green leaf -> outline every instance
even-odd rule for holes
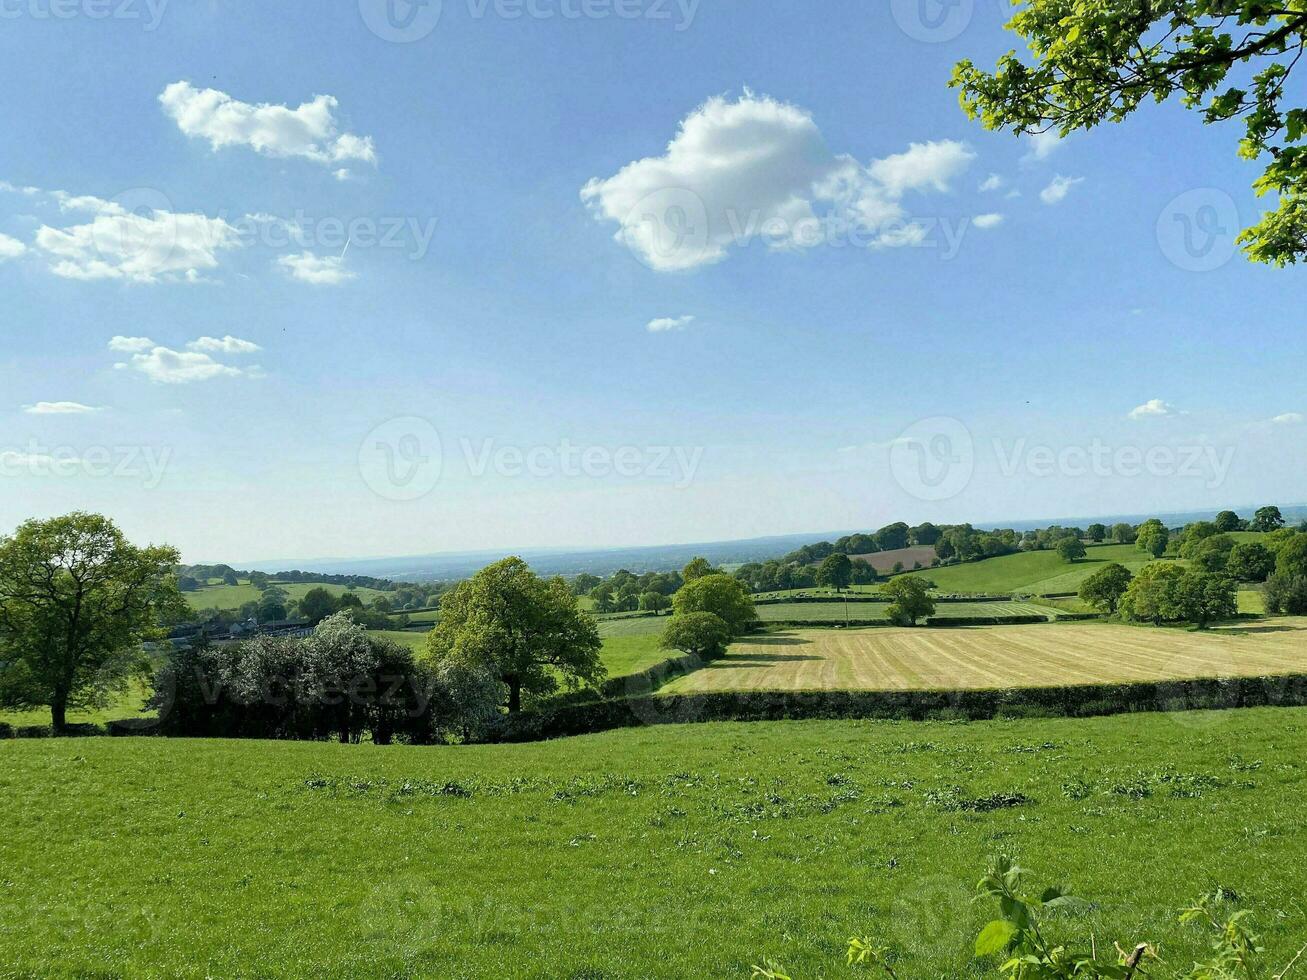
[[[1005,950],[1018,933],[1017,925],[1004,920],[995,920],[986,925],[977,938],[975,944],[975,953],[977,957],[987,956]]]

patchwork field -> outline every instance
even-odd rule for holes
[[[1201,677],[1242,676],[1307,671],[1307,618],[1282,618],[1200,632],[1095,623],[960,628],[947,630],[884,628],[842,631],[794,629],[733,644],[727,656],[662,687],[659,693],[754,690],[889,690],[1001,688]]]
[[[1094,905],[1053,918],[1052,938],[1158,942],[1170,963],[1189,963],[1207,947],[1208,933],[1176,924],[1177,910],[1218,885],[1238,894],[1281,964],[1307,940],[1307,831],[1304,708],[975,723],[799,722],[666,726],[521,746],[428,747],[143,739],[76,739],[0,742],[0,976],[741,978],[748,980],[751,965],[772,957],[796,978],[853,976],[842,956],[849,935],[870,933],[894,947],[901,978],[992,977],[994,965],[973,960],[972,943],[992,908],[971,898],[988,856],[1004,849],[1033,871],[1032,887],[1065,880]]]

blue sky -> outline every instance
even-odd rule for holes
[[[1304,471],[1302,275],[1250,265],[1230,248],[1231,233],[1256,219],[1255,165],[1235,158],[1235,129],[1206,127],[1176,106],[1147,109],[1129,123],[1053,142],[987,133],[965,119],[945,82],[960,57],[985,65],[1010,46],[997,0],[964,0],[934,34],[912,3],[778,3],[542,0],[451,0],[412,12],[422,37],[399,43],[375,0],[321,4],[67,0],[56,18],[47,0],[9,0],[0,42],[0,332],[0,526],[80,507],[110,513],[135,539],[173,542],[193,561],[386,555],[465,549],[652,544],[921,521],[993,520],[1301,501]],[[769,237],[746,230],[770,217]]]

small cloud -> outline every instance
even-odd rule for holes
[[[1005,181],[1003,177],[996,173],[991,173],[985,180],[980,183],[979,188],[980,192],[987,192],[999,190],[1005,185]]]
[[[1269,420],[1271,423],[1284,425],[1299,424],[1304,421],[1304,416],[1296,412],[1289,412],[1277,416]]]
[[[985,229],[989,229],[999,226],[1004,220],[1004,215],[997,213],[988,213],[977,215],[972,222],[977,228]]]
[[[17,239],[13,238],[0,232],[0,262],[10,259],[22,256],[27,250],[26,245]]]
[[[116,369],[133,369],[143,374],[156,383],[177,385],[209,380],[220,377],[233,377],[247,374],[243,370],[219,363],[206,353],[191,351],[177,351],[159,345],[146,352],[133,354],[129,363],[115,364]]]
[[[108,344],[108,348],[113,351],[128,353],[141,352],[152,348],[156,345],[153,340],[147,337],[129,337],[120,335],[112,337]]]
[[[662,332],[683,330],[696,319],[694,315],[682,315],[684,316],[657,318],[650,321],[647,325],[648,332]]]
[[[1023,136],[1023,142],[1028,146],[1028,150],[1022,162],[1033,162],[1045,160],[1056,150],[1060,147],[1063,141],[1059,133],[1055,129]]]
[[[103,409],[71,401],[47,402],[42,401],[31,405],[26,405],[23,409],[26,414],[42,415],[89,414],[99,412]]]
[[[1129,418],[1137,420],[1147,418],[1173,416],[1181,414],[1174,406],[1160,399],[1152,399],[1133,409],[1129,414]]]
[[[187,136],[206,139],[214,152],[229,146],[245,146],[262,155],[279,158],[300,157],[326,164],[355,160],[375,165],[376,155],[372,138],[339,131],[334,111],[339,103],[331,95],[319,95],[293,109],[286,105],[245,103],[215,89],[199,90],[187,82],[180,81],[167,86],[158,99],[165,112]]]
[[[1040,199],[1047,205],[1056,205],[1065,199],[1072,187],[1083,182],[1084,178],[1074,178],[1058,175],[1040,192]]]
[[[276,263],[294,279],[314,285],[336,285],[355,278],[355,274],[345,268],[343,256],[332,256],[322,257],[309,252],[304,252],[280,256]]]
[[[332,173],[335,179],[342,182],[350,179],[351,173],[349,169],[345,168],[339,168]]]
[[[202,337],[190,342],[186,345],[189,350],[209,353],[240,354],[254,353],[263,350],[260,346],[252,342],[228,335],[222,338]]]

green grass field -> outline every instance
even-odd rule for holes
[[[1307,672],[1307,618],[1283,618],[1198,631],[1098,623],[981,627],[953,629],[874,628],[857,630],[792,629],[732,644],[727,656],[661,687],[659,694],[733,690],[939,690],[1046,686]]]
[[[1108,562],[1118,562],[1135,572],[1144,565],[1147,557],[1133,545],[1096,545],[1087,547],[1088,558],[1070,565],[1052,551],[1026,552],[910,573],[934,581],[941,591],[952,593],[981,593],[992,594],[1016,592],[1039,594],[1076,591],[1083,580]]]
[[[843,965],[844,942],[853,934],[877,935],[901,953],[901,978],[992,976],[971,957],[972,942],[991,909],[970,899],[989,854],[1010,851],[1044,883],[1066,881],[1095,904],[1052,921],[1052,936],[1158,943],[1169,961],[1183,965],[1205,949],[1208,935],[1176,924],[1176,909],[1219,885],[1238,894],[1281,963],[1307,940],[1307,818],[1303,811],[1305,709],[1262,709],[1213,713],[973,723],[795,722],[666,726],[521,746],[431,747],[138,739],[41,740],[0,743],[0,973],[5,976],[636,977],[739,977],[770,956],[799,978],[854,976]]]
[[[193,609],[237,610],[247,602],[257,602],[261,594],[248,580],[241,580],[238,585],[210,584],[197,591],[184,594]],[[290,599],[299,600],[313,588],[323,588],[335,595],[340,595],[348,591],[353,592],[366,604],[370,604],[375,598],[387,594],[377,590],[366,588],[348,588],[344,586],[326,584],[273,582],[277,587],[285,591]]]

